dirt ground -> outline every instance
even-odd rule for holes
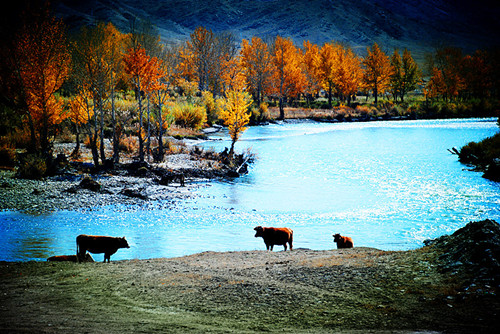
[[[368,248],[321,251],[301,249],[285,252],[249,251],[216,253],[206,252],[180,258],[118,261],[109,263],[0,262],[0,333],[241,333],[264,332],[313,333],[493,333],[499,324],[498,315],[500,308],[499,300],[495,293],[475,284],[467,286],[459,275],[443,274],[436,264],[438,254],[430,246],[413,251],[389,252]]]

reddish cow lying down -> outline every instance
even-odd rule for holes
[[[84,259],[87,251],[91,253],[104,253],[104,262],[108,261],[109,264],[110,260],[110,256],[114,254],[120,248],[129,248],[128,243],[124,237],[95,236],[86,235],[80,235],[76,238],[77,248],[77,252],[78,260]]]
[[[78,256],[76,255],[62,255],[58,256],[54,256],[47,258],[47,261],[58,262],[78,262]],[[82,258],[81,262],[94,262],[94,260],[90,254],[86,253],[84,258]]]
[[[336,242],[337,246],[338,249],[345,248],[353,248],[353,242],[352,238],[348,237],[341,236],[339,233],[333,235],[334,239],[334,242]]]
[[[293,239],[293,231],[288,228],[282,228],[266,227],[258,226],[253,229],[256,231],[255,237],[262,237],[266,245],[267,249],[272,251],[274,245],[283,245],[286,252],[288,242],[291,251],[293,247],[292,245]]]

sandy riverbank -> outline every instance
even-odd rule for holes
[[[500,305],[497,283],[496,269],[477,276],[471,275],[472,264],[465,265],[467,252],[459,249],[455,254],[452,248],[474,241],[476,232],[491,229],[491,224],[463,230],[460,234],[413,251],[389,252],[368,248],[318,251],[302,249],[286,252],[247,251],[218,253],[206,252],[180,258],[118,261],[109,263],[64,263],[40,262],[0,263],[0,332],[5,333],[242,333],[267,332],[308,333],[493,333],[498,329]]]

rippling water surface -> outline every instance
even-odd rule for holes
[[[208,250],[217,251],[264,249],[262,238],[253,238],[253,226],[286,226],[294,229],[295,248],[334,249],[331,233],[339,233],[353,237],[355,245],[391,250],[411,249],[421,246],[423,240],[450,233],[472,221],[488,218],[500,221],[500,184],[483,179],[480,173],[470,172],[446,149],[462,146],[471,141],[479,141],[499,131],[495,120],[470,120],[435,120],[329,124],[319,123],[283,124],[249,128],[237,144],[237,152],[249,148],[258,156],[248,175],[229,182],[216,182],[198,185],[194,198],[174,203],[155,203],[146,207],[108,207],[100,209],[71,212],[65,211],[36,216],[15,212],[0,212],[0,260],[42,260],[51,255],[75,253],[75,238],[79,233],[126,236],[132,248],[116,252],[112,259],[168,257],[185,255]],[[205,142],[203,146],[219,150],[230,145],[224,133],[217,140]],[[94,255],[95,260],[102,260],[102,255]]]

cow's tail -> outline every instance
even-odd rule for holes
[[[292,246],[293,240],[293,230],[291,230],[289,243],[290,247],[290,250],[294,249],[293,248],[293,244]]]

